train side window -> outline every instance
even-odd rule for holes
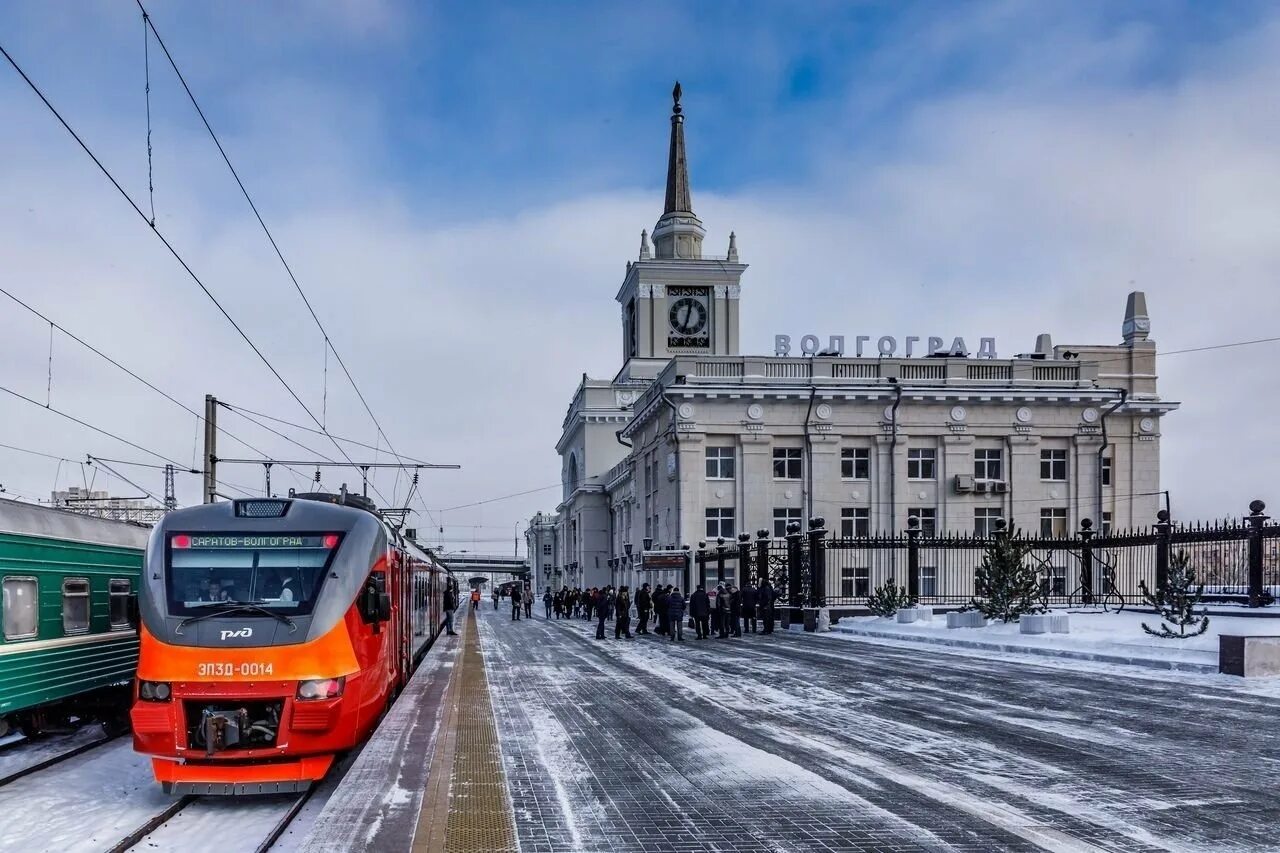
[[[130,628],[128,606],[128,600],[131,593],[131,581],[127,579],[110,579],[109,584],[109,607],[110,625],[113,630],[123,630]]]
[[[3,612],[3,632],[6,640],[19,640],[33,638],[38,634],[38,583],[34,577],[4,577],[2,584]]]
[[[63,581],[62,590],[62,614],[64,635],[85,633],[89,630],[90,608],[89,580],[77,578],[68,578]]]

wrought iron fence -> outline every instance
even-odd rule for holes
[[[1040,595],[1045,604],[1086,605],[1136,603],[1142,601],[1142,585],[1153,591],[1166,585],[1170,563],[1184,554],[1204,587],[1205,600],[1262,606],[1280,599],[1280,525],[1268,524],[1261,501],[1254,501],[1245,519],[1211,524],[1174,524],[1163,511],[1152,528],[1099,535],[1086,519],[1076,534],[1060,538],[1031,537],[1001,532],[989,537],[951,535],[924,537],[916,526],[899,535],[828,539],[822,519],[812,519],[806,532],[793,522],[785,539],[773,539],[763,530],[754,542],[747,535],[732,543],[699,548],[693,560],[700,578],[711,584],[720,578],[740,585],[767,576],[778,593],[778,605],[862,607],[875,589],[892,579],[921,604],[962,605],[981,595],[975,580],[995,536],[1011,535],[1026,547],[1026,561],[1040,574]]]

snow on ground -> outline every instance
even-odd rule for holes
[[[183,809],[167,822],[138,842],[134,850],[170,853],[253,853],[297,798],[295,794],[259,797],[202,797]]]
[[[842,618],[832,629],[831,636],[906,640],[980,649],[992,652],[1017,652],[1168,669],[1183,669],[1193,672],[1217,672],[1219,635],[1226,634],[1280,635],[1280,619],[1234,616],[1211,616],[1208,632],[1182,641],[1149,636],[1141,627],[1143,622],[1158,629],[1158,619],[1153,613],[1128,610],[1115,613],[1054,608],[1053,613],[1069,613],[1071,625],[1070,634],[1020,634],[1020,624],[993,622],[985,628],[947,628],[945,614],[935,614],[932,620],[901,624],[893,618],[867,616]]]
[[[174,798],[164,794],[152,775],[149,759],[134,752],[129,739],[120,739],[0,788],[0,850],[28,853],[101,853],[169,805]]]
[[[0,779],[88,743],[102,739],[104,735],[101,726],[89,725],[69,733],[44,736],[27,742],[20,734],[10,735],[2,742],[7,746],[0,754]]]

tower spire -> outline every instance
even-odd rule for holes
[[[677,80],[672,92],[673,104],[664,212],[653,230],[654,256],[659,259],[701,259],[702,242],[705,232],[700,221],[692,211],[684,131],[684,116],[681,104],[682,88]]]
[[[677,80],[672,91],[673,107],[671,118],[671,128],[664,214],[681,212],[692,213],[684,131],[684,117],[681,105],[682,87]]]

